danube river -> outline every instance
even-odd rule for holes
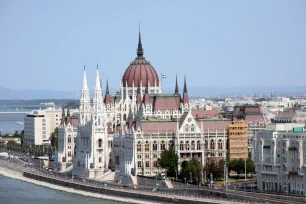
[[[106,200],[73,194],[60,191],[40,186],[22,181],[9,178],[0,175],[0,204],[42,204],[40,203],[48,204],[85,204],[83,203],[90,204],[111,204],[120,203],[122,202]]]
[[[1,134],[4,134],[9,133],[7,134],[13,133],[17,130],[19,132],[24,129],[24,114],[0,114],[0,130]],[[0,112],[16,112],[16,110],[14,109],[6,109],[0,108]],[[18,110],[21,111],[30,111],[28,110]]]

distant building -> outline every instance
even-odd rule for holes
[[[61,116],[62,109],[50,108],[42,110],[36,110],[29,114],[26,114],[24,120],[24,143],[26,146],[37,145],[50,145],[50,141],[49,139],[52,133],[56,127],[59,127],[61,120],[62,114]],[[77,110],[72,110],[72,114],[73,113]]]
[[[264,191],[271,191],[278,192],[301,195],[304,196],[306,193],[306,175],[305,177],[306,169],[306,139],[305,124],[289,123],[281,124],[281,123],[268,125],[266,130],[261,130],[256,133],[256,139],[254,144],[256,149],[255,160],[257,177],[257,189]]]

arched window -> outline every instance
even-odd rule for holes
[[[215,149],[215,145],[214,140],[211,140],[210,147],[210,149]]]
[[[192,141],[191,144],[191,150],[195,150],[195,141]]]
[[[126,118],[126,114],[123,115],[123,119],[125,122]]]
[[[99,139],[98,142],[98,147],[102,147],[102,139]]]
[[[103,162],[102,161],[102,157],[99,157],[99,163]]]
[[[153,151],[157,151],[157,142],[155,140],[153,143]]]
[[[137,145],[137,151],[141,151],[141,142],[139,141]]]
[[[161,150],[164,151],[165,149],[165,141],[162,141],[161,144]]]
[[[101,124],[101,120],[99,116],[98,121],[98,126],[102,125]]]
[[[149,151],[150,147],[149,142],[147,140],[145,146],[145,151]]]
[[[68,153],[68,157],[71,157],[71,152],[69,151]]]
[[[197,150],[201,150],[201,145],[200,141],[197,141]]]
[[[156,168],[157,168],[157,161],[153,161],[153,167]]]
[[[189,141],[186,141],[186,150],[190,150],[190,148]]]
[[[137,167],[140,168],[142,167],[142,162],[140,161],[137,162]]]
[[[209,141],[205,140],[205,149],[208,149],[208,142]]]
[[[193,123],[191,126],[191,132],[194,132],[195,131],[195,127]]]
[[[223,146],[221,138],[218,142],[218,149],[223,149]]]
[[[184,144],[182,140],[180,143],[180,150],[184,150]]]
[[[185,126],[185,132],[188,132],[189,131],[189,127],[187,123]]]
[[[68,143],[71,143],[71,137],[69,135],[68,139]]]

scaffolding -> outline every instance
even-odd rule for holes
[[[229,152],[228,157],[229,155],[229,160],[234,159],[247,159],[248,157],[248,122],[244,120],[236,120],[238,121],[234,121],[229,125],[228,132],[229,132],[228,137],[228,148]]]

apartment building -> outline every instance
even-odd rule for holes
[[[267,126],[267,129],[256,132],[255,148],[256,150],[255,159],[257,178],[257,188],[263,191],[271,191],[302,195],[306,194],[306,139],[305,124],[291,123],[287,123],[285,124],[272,124]]]

